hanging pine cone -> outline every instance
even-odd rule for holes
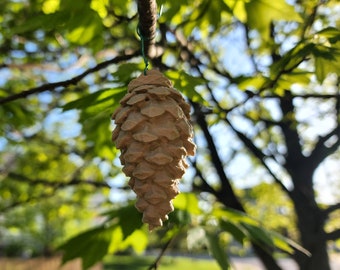
[[[177,90],[173,88],[171,82],[158,71],[152,70],[130,82],[127,93],[120,102],[121,106],[116,110],[112,117],[115,121],[116,127],[112,133],[112,140],[116,143],[116,147],[121,150],[120,161],[123,166],[123,172],[130,178],[129,185],[137,195],[136,208],[143,213],[143,222],[148,223],[150,230],[163,224],[168,218],[167,214],[173,211],[172,199],[179,193],[178,184],[188,165],[185,161],[186,156],[195,154],[196,147],[192,140],[193,132],[189,119],[190,107]]]

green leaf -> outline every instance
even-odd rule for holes
[[[245,77],[243,76],[236,78],[236,83],[238,83],[238,88],[242,90],[258,90],[265,84],[269,82],[269,78],[259,75],[257,75],[253,77]]]
[[[270,70],[271,78],[274,79],[284,71],[286,74],[288,70],[290,74],[295,68],[297,68],[299,64],[307,58],[307,56],[311,54],[313,50],[315,45],[311,43],[301,43],[303,42],[299,43],[294,47],[290,50],[285,53],[281,58],[281,59],[274,63],[270,68]]]
[[[270,236],[267,232],[258,225],[254,225],[241,222],[241,224],[243,227],[248,233],[249,238],[265,249],[269,248],[273,248],[275,247],[273,239]]]
[[[205,84],[205,80],[201,78],[192,76],[188,74],[183,71],[169,71],[165,73],[168,78],[173,81],[174,85],[175,89],[176,88],[186,96],[193,101],[196,102],[200,103],[206,106],[209,106],[208,102],[195,90],[196,87]]]
[[[25,21],[25,24],[15,26],[14,28],[10,30],[11,34],[21,34],[27,32],[34,31],[38,29],[42,29],[47,30],[56,29],[67,21],[68,21],[68,13],[64,11],[57,11],[59,12],[48,14],[42,14],[32,17]]]
[[[122,243],[121,248],[123,250],[130,246],[134,249],[134,251],[138,253],[142,253],[146,249],[149,242],[149,240],[148,233],[144,230],[134,230],[132,234],[128,236],[126,240]],[[126,220],[130,220],[129,219],[125,217]]]
[[[287,238],[277,233],[272,231],[268,231],[274,242],[275,247],[276,247],[291,254],[295,253],[294,252],[294,249],[300,251],[308,256],[311,256],[311,253],[307,250],[290,239]]]
[[[87,95],[76,100],[70,102],[62,106],[64,112],[65,111],[75,109],[81,110],[83,118],[87,118],[95,115],[100,112],[104,111],[104,110],[109,108],[113,111],[114,107],[119,104],[119,100],[124,96],[126,88],[120,87],[122,88],[108,89],[103,89]]]
[[[161,23],[168,22],[172,20],[173,23],[177,25],[183,21],[183,14],[185,9],[188,4],[188,0],[177,1],[173,1],[170,3],[169,1],[163,0],[158,0],[157,2],[159,6],[163,6],[163,10],[162,14],[159,19],[160,24]],[[175,15],[181,16],[182,14],[182,20],[179,20]],[[181,9],[182,5],[183,7],[182,11]]]
[[[286,238],[277,233],[264,229],[262,225],[257,221],[244,213],[233,209],[225,208],[221,209],[219,208],[215,208],[212,214],[219,219],[220,226],[224,230],[231,233],[235,238],[235,239],[241,243],[247,238],[251,240],[264,247],[271,248],[278,248],[289,253],[293,253],[294,251],[292,247],[308,255],[310,253],[293,241]]]
[[[224,1],[229,8],[231,9],[234,16],[239,20],[244,23],[246,22],[247,18],[247,14],[245,8],[245,1],[233,0],[224,0]]]
[[[83,45],[87,44],[97,36],[101,36],[103,28],[102,21],[99,15],[93,10],[87,7],[79,11],[81,15],[78,14],[71,17],[66,26],[68,30],[68,32],[66,36],[69,41],[76,44]]]
[[[56,12],[59,8],[59,0],[45,0],[43,4],[42,5],[42,11],[46,14],[48,14]]]
[[[208,240],[208,244],[209,250],[214,258],[215,258],[222,270],[230,270],[231,268],[227,254],[226,250],[222,247],[218,234],[213,232],[210,232],[206,230],[206,236]]]
[[[192,223],[191,215],[188,211],[179,209],[176,209],[167,216],[169,216],[169,220],[167,222],[174,224],[175,224],[180,227],[188,225]]]
[[[91,3],[91,8],[97,12],[99,16],[103,19],[107,16],[108,11],[107,8],[109,5],[109,0],[92,0]]]
[[[83,121],[83,125],[82,134],[86,136],[86,140],[89,145],[93,147],[90,148],[92,154],[105,159],[110,160],[114,160],[116,153],[114,145],[111,140],[110,116],[112,115],[112,110],[109,108],[93,116],[89,119],[86,118],[84,112],[81,113],[82,116],[81,119]]]
[[[124,63],[119,65],[116,71],[112,73],[112,75],[115,79],[116,82],[122,84],[127,85],[129,82],[140,74],[141,74],[141,70],[143,70],[143,63],[141,62],[139,63]]]
[[[224,219],[231,220],[235,223],[240,223],[242,222],[247,224],[256,225],[259,223],[254,219],[242,212],[229,208],[225,208],[221,209],[219,208],[215,208],[212,212],[212,214],[218,218],[222,218]]]
[[[329,42],[333,44],[337,42],[340,42],[340,30],[338,28],[332,27],[328,27],[324,29],[323,29],[315,34],[315,37],[323,37],[327,38]]]
[[[293,6],[287,4],[285,0],[274,0],[276,1],[268,0],[252,0],[245,3],[245,7],[247,14],[247,22],[250,28],[257,29],[261,35],[262,39],[267,40],[270,38],[269,31],[270,33],[270,22],[280,20],[291,21],[296,21],[300,22],[302,20],[296,11],[295,11]]]
[[[86,269],[93,265],[100,260],[107,254],[112,238],[113,231],[114,227],[110,227],[106,228],[102,226],[100,226],[80,234],[77,236],[72,238],[58,248],[60,250],[64,251],[62,262],[63,264],[69,261],[78,257],[82,258],[82,264],[84,269]]]
[[[142,227],[143,224],[141,220],[142,220],[142,214],[139,212],[137,210],[133,204],[129,204],[129,205],[122,207],[118,209],[112,210],[103,214],[109,217],[108,221],[110,221],[114,219],[118,220],[116,224],[118,224],[122,229],[123,235],[123,239],[125,239],[129,236],[136,230]]]
[[[198,205],[198,200],[196,194],[192,193],[180,193],[173,201],[174,206],[176,209],[185,210],[192,214],[197,215],[202,213],[202,212]]]
[[[315,61],[315,73],[317,78],[320,83],[322,83],[327,76],[331,73],[339,74],[340,68],[340,48],[337,48],[320,45],[316,45],[313,50],[313,54]]]
[[[244,240],[247,238],[247,234],[244,230],[241,225],[237,224],[237,225],[232,222],[228,220],[220,220],[220,225],[221,229],[225,231],[230,233],[239,243],[243,245],[244,244]]]
[[[307,85],[310,83],[311,75],[314,73],[307,71],[297,69],[290,73],[284,74],[283,74],[278,82],[281,87],[287,89],[291,89],[281,84],[281,80],[285,82],[285,83],[289,83],[289,85],[296,84],[303,85]]]

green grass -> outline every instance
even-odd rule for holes
[[[180,270],[184,269],[205,270],[218,270],[220,269],[217,264],[214,260],[209,260],[188,258],[180,257],[163,257],[160,264],[158,268],[160,270]],[[103,270],[146,270],[154,262],[155,258],[150,256],[113,256],[108,258],[104,262]]]

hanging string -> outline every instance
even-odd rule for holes
[[[137,33],[140,38],[141,42],[141,52],[144,62],[145,66],[144,71],[144,75],[147,75],[147,72],[149,64],[148,57],[146,56],[145,49],[145,42],[149,40],[149,38],[145,37],[144,36],[141,32],[140,30],[140,26],[138,24],[137,29]]]
[[[161,5],[159,13],[157,13],[157,5],[156,0],[137,0],[137,11],[139,16],[139,20],[137,28],[137,33],[140,38],[141,42],[141,52],[145,65],[144,71],[144,75],[148,75],[147,74],[149,63],[148,59],[150,46],[153,45],[156,34],[156,25],[157,21],[161,15],[163,9],[163,5]]]

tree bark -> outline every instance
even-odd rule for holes
[[[294,190],[290,194],[293,202],[297,217],[297,224],[300,234],[300,239],[302,246],[310,252],[312,256],[307,256],[303,254],[296,254],[295,259],[301,270],[330,270],[329,257],[328,257],[326,233],[324,229],[325,221],[325,216],[316,203],[312,184],[313,170],[311,170],[307,164],[300,170],[300,174],[303,174],[306,180],[302,185],[296,184]],[[301,179],[302,175],[298,176],[296,174],[297,179],[293,177],[293,183],[301,183]]]
[[[287,149],[286,160],[284,167],[290,175],[294,186],[294,189],[288,193],[293,202],[297,218],[297,226],[299,230],[301,245],[311,253],[310,257],[300,253],[295,255],[294,257],[301,270],[330,270],[326,236],[324,229],[325,221],[325,216],[319,208],[315,199],[315,195],[313,181],[313,176],[316,169],[322,160],[317,158],[307,157],[302,154],[302,148],[300,144],[300,137],[296,127],[295,110],[292,97],[290,91],[286,91],[285,96],[280,99],[280,105],[282,112],[285,117],[280,125],[285,139]]]
[[[299,266],[300,270],[330,270],[329,258],[328,256],[326,235],[324,229],[325,218],[322,212],[318,206],[315,200],[306,194],[306,185],[303,189],[296,187],[291,194],[297,216],[297,224],[300,234],[300,240],[303,247],[311,253],[310,257],[300,253],[295,255],[295,259]]]

